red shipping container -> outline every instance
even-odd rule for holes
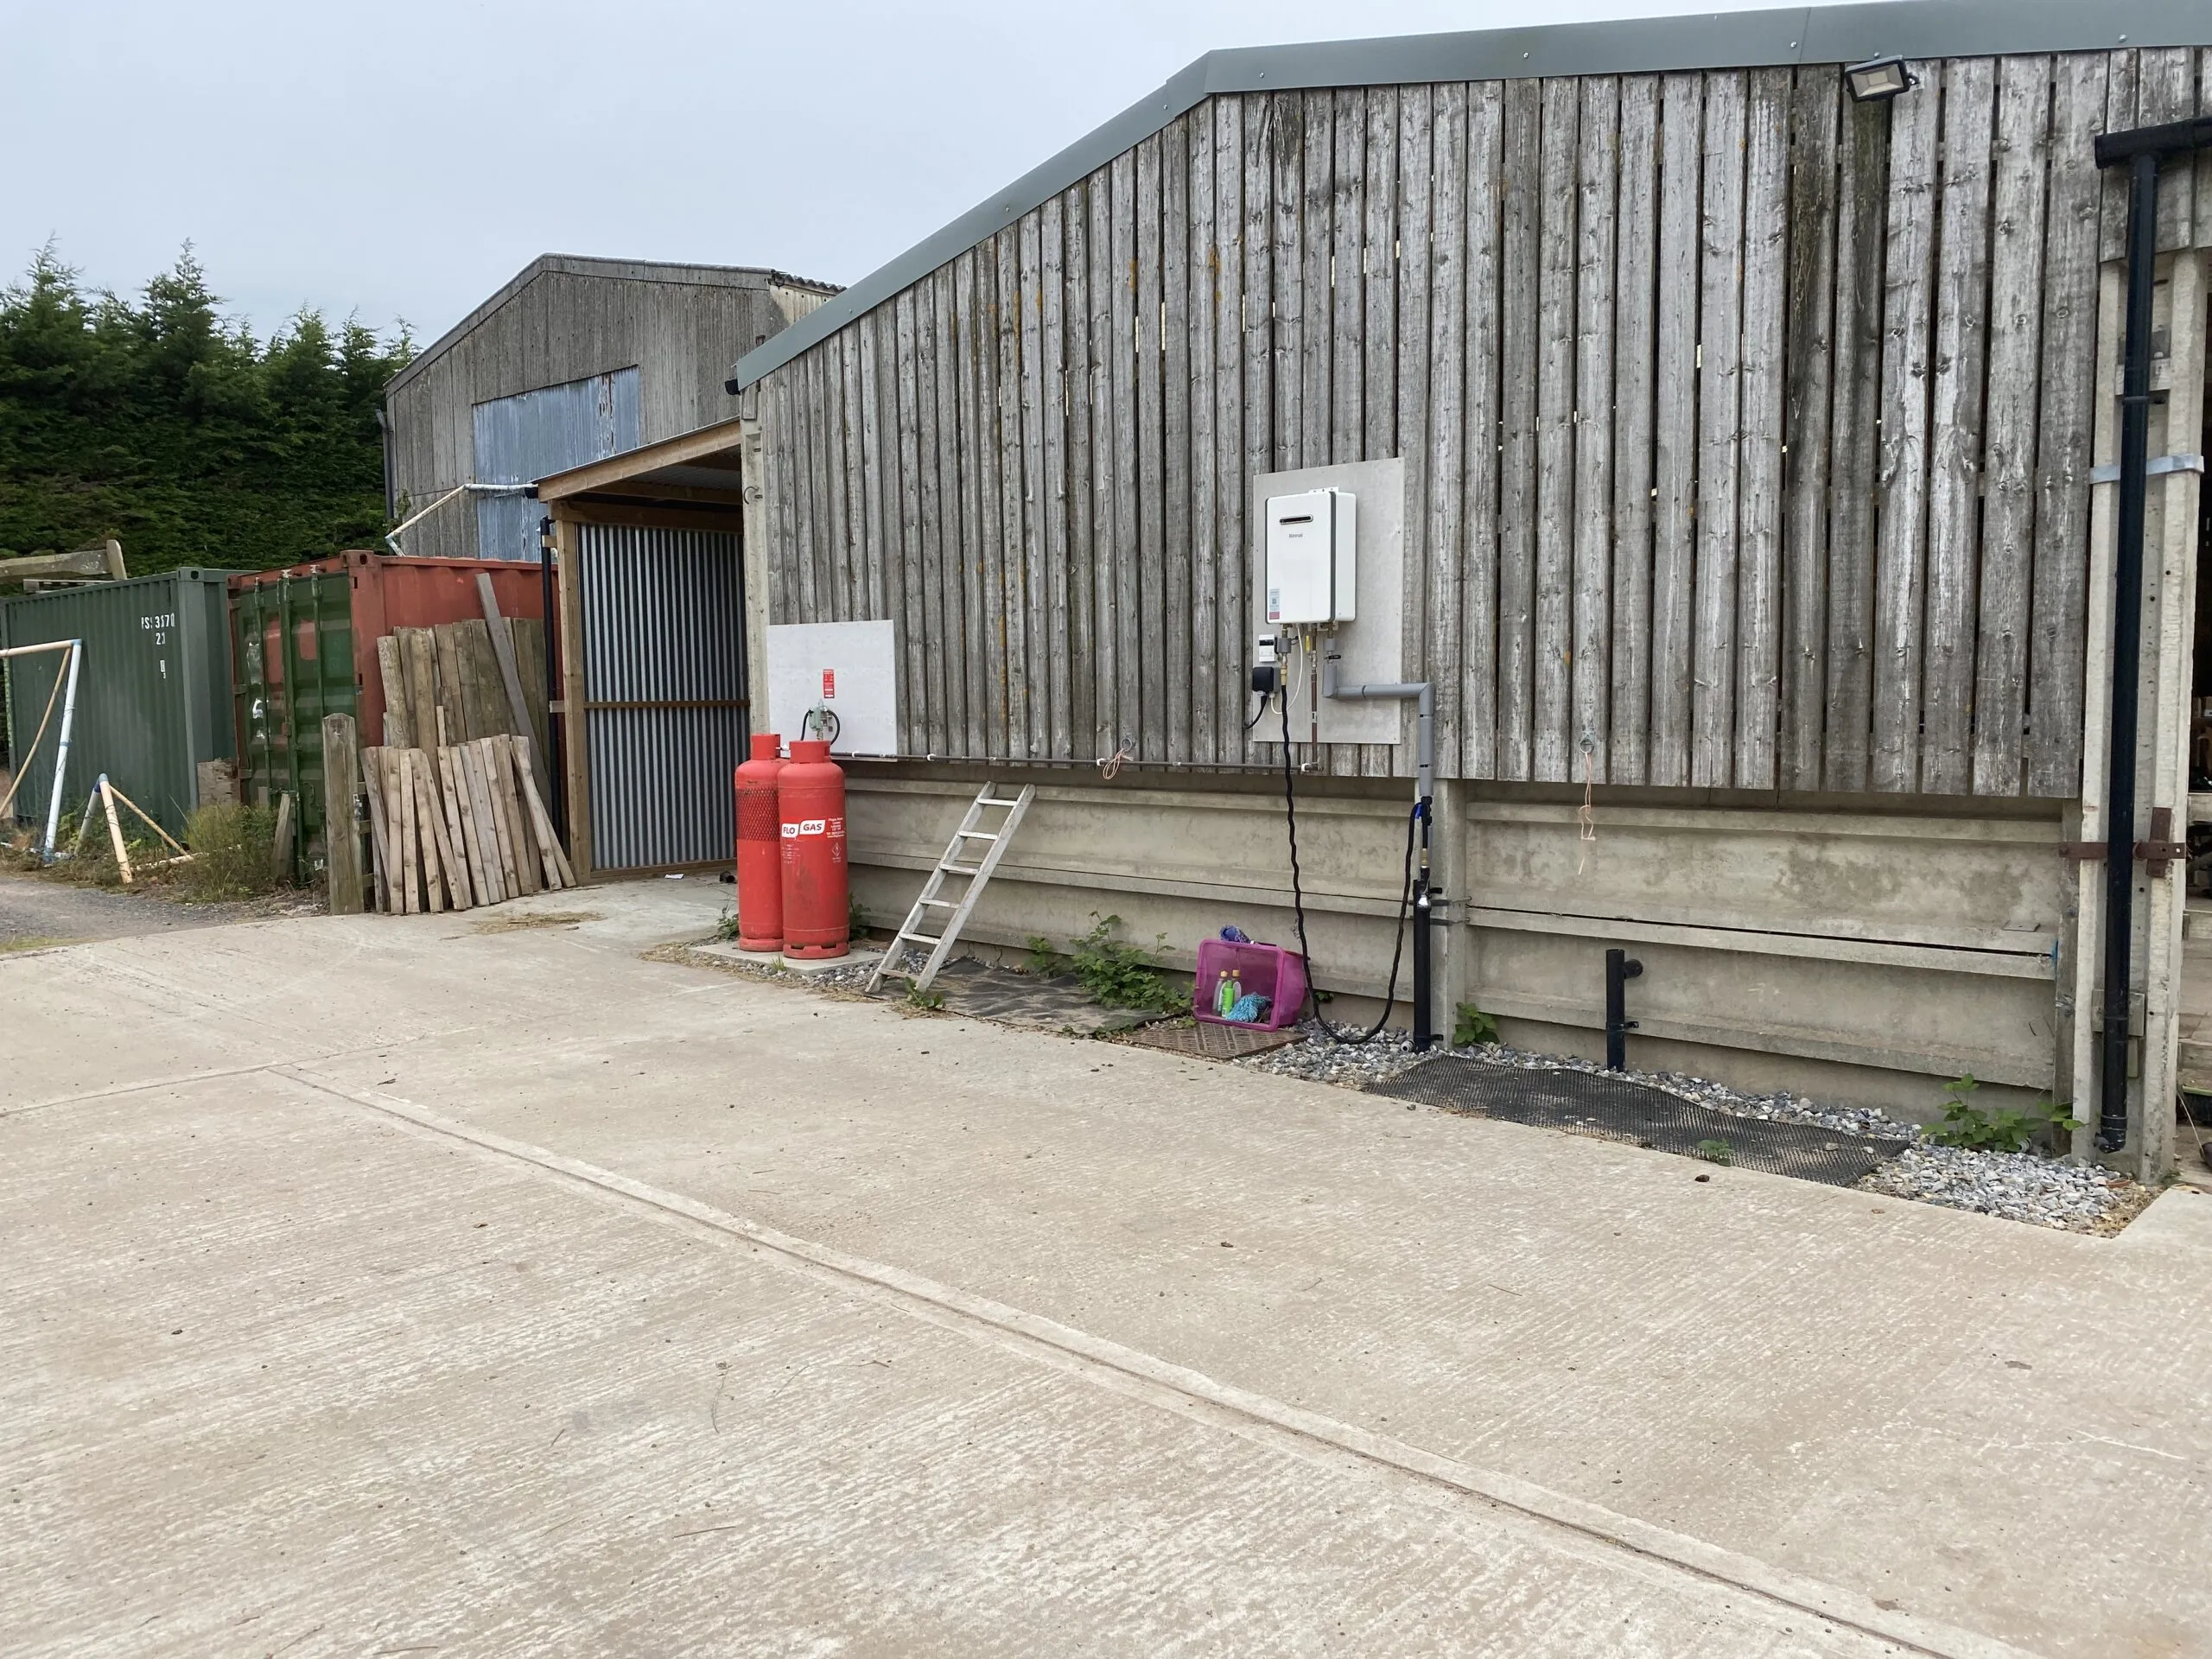
[[[281,792],[293,794],[301,819],[301,874],[307,874],[323,837],[321,721],[330,714],[353,715],[364,747],[382,743],[385,703],[377,642],[397,628],[433,626],[483,617],[477,575],[489,574],[502,617],[542,620],[545,613],[542,569],[537,563],[416,558],[353,551],[278,570],[237,573],[229,581],[232,679],[240,785],[246,800],[270,804]]]
[[[381,743],[385,705],[376,642],[400,627],[425,627],[484,616],[476,576],[490,574],[500,613],[506,618],[545,620],[543,569],[536,563],[407,557],[367,551],[351,551],[273,571],[239,573],[228,582],[234,612],[243,594],[303,582],[321,594],[333,577],[346,577],[350,596],[351,641],[358,701],[353,711],[363,745]],[[294,617],[311,626],[327,601],[310,601],[293,606]],[[276,675],[287,653],[272,647],[264,658]]]

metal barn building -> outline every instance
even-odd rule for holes
[[[426,556],[537,558],[539,512],[523,494],[534,478],[713,423],[728,414],[722,383],[733,359],[763,344],[837,290],[766,269],[635,262],[546,254],[533,262],[414,359],[390,383],[384,415],[387,511],[397,520],[434,508],[399,534],[405,552]]]
[[[968,931],[987,943],[1071,938],[1108,912],[1179,966],[1221,924],[1290,937],[1281,736],[1247,688],[1265,613],[1255,574],[1266,501],[1331,483],[1358,493],[1363,673],[1434,685],[1440,1020],[1473,1003],[1522,1047],[1597,1053],[1609,948],[1637,955],[1630,1061],[1933,1116],[1944,1080],[1970,1071],[1999,1098],[2049,1095],[2097,1118],[2106,810],[2124,409],[2139,409],[2144,550],[2134,833],[2123,1161],[2155,1173],[2170,1160],[2177,1067],[2190,1063],[2183,859],[2201,646],[2195,637],[2212,159],[2165,156],[2133,263],[2128,167],[2100,169],[2096,138],[2212,112],[2212,11],[2174,0],[1935,0],[1218,53],[737,361],[726,426],[541,486],[562,525],[565,638],[601,569],[640,550],[609,526],[632,504],[742,517],[753,709],[766,706],[764,626],[887,620],[895,753],[850,763],[855,890],[875,917],[900,915],[982,778],[1037,784],[1037,802]],[[1300,705],[1292,745],[1314,967],[1343,1009],[1382,995],[1390,964],[1416,736],[1411,707]],[[2122,403],[2123,320],[2139,267],[2154,316],[2135,334],[2154,395]],[[1890,97],[1855,98],[1846,67],[1902,57]],[[571,656],[570,709],[582,707],[590,653]]]

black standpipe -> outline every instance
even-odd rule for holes
[[[2212,145],[2212,118],[2098,136],[2094,150],[2100,168],[2126,164],[2130,170],[2127,291],[2126,310],[2105,840],[2106,887],[2103,948],[2102,1046],[2096,1148],[2104,1154],[2120,1151],[2127,1141],[2127,1073],[2133,944],[2133,882],[2138,849],[2135,821],[2144,555],[2147,493],[2152,304],[2155,278],[2158,177],[2162,159]]]
[[[1432,1005],[1430,928],[1434,896],[1430,888],[1431,821],[1433,812],[1434,763],[1433,683],[1427,682],[1346,684],[1339,681],[1338,655],[1332,649],[1323,655],[1321,695],[1338,699],[1415,701],[1417,715],[1417,806],[1419,861],[1413,898],[1414,938],[1412,1040],[1415,1052],[1425,1052],[1433,1045],[1435,1031]]]
[[[1626,1070],[1626,1033],[1637,1028],[1637,1022],[1625,1017],[1625,981],[1642,976],[1643,969],[1640,960],[1628,958],[1624,949],[1611,948],[1605,952],[1605,1016],[1606,1070],[1618,1071]]]
[[[1425,794],[1418,804],[1419,825],[1418,863],[1413,900],[1412,1043],[1415,1052],[1425,1052],[1433,1046],[1434,1036],[1432,1016],[1431,951],[1432,897],[1430,871],[1432,799]]]

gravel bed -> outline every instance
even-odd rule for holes
[[[1789,1091],[1748,1092],[1679,1073],[1630,1071],[1619,1075],[1713,1109],[1743,1117],[1808,1124],[1860,1136],[1911,1143],[1859,1184],[1862,1190],[2063,1230],[2105,1234],[2118,1232],[2156,1196],[2150,1190],[2101,1167],[2031,1154],[1967,1151],[1924,1141],[1920,1127],[1873,1109],[1821,1103]],[[1359,1088],[1389,1080],[1417,1062],[1407,1034],[1392,1030],[1364,1046],[1339,1042],[1311,1028],[1304,1041],[1234,1064],[1283,1075]],[[1599,1071],[1603,1068],[1586,1059],[1535,1054],[1492,1043],[1452,1051],[1493,1064],[1537,1071]]]
[[[2067,1230],[2106,1234],[2117,1233],[2157,1195],[2151,1190],[2104,1168],[2024,1154],[1975,1152],[1922,1141],[1872,1173],[1859,1184],[1862,1190]]]
[[[1242,1067],[1314,1081],[1363,1088],[1389,1080],[1427,1056],[1415,1056],[1408,1033],[1388,1029],[1366,1044],[1345,1043],[1323,1033],[1309,1021],[1305,1027],[1309,1033],[1303,1040],[1230,1063]]]
[[[709,967],[722,972],[792,987],[862,995],[875,964],[873,958],[849,965],[807,972],[793,970],[774,963],[753,963],[699,952],[694,944],[678,944],[646,953],[648,957],[683,962],[690,965]]]

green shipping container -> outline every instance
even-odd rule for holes
[[[247,801],[270,806],[286,792],[294,794],[300,817],[299,874],[304,880],[325,865],[322,721],[329,714],[353,715],[361,746],[381,744],[385,709],[377,642],[397,630],[482,618],[479,576],[490,577],[502,616],[524,621],[543,617],[543,572],[536,563],[410,558],[356,550],[279,570],[238,574],[230,580],[230,644],[241,793]]]
[[[241,795],[248,803],[273,807],[283,794],[292,794],[300,817],[296,875],[308,880],[325,862],[322,722],[327,714],[357,715],[359,685],[354,633],[353,575],[345,558],[238,579],[232,589],[230,629]]]
[[[173,835],[182,837],[187,813],[196,804],[199,763],[233,756],[226,571],[185,569],[154,575],[17,596],[0,603],[0,639],[13,646],[75,639],[84,643],[63,790],[63,811],[79,811],[101,773]],[[59,652],[9,660],[7,709],[11,757],[26,774],[13,810],[17,821],[43,823],[52,784],[60,705],[44,739],[27,758],[16,751],[31,744],[67,657]]]

